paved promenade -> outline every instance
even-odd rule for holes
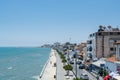
[[[62,63],[60,58],[57,52],[56,51],[52,49],[50,55],[50,57],[47,62],[43,69],[42,73],[40,74],[40,78],[37,80],[74,80],[72,79],[76,76],[74,76],[72,71],[69,71],[69,76],[66,76],[66,72],[63,68],[63,63]],[[56,67],[55,68],[54,63],[56,63]],[[55,77],[57,78],[54,78]]]
[[[46,65],[43,70],[41,74],[40,73],[40,78],[37,80],[55,80],[57,79],[53,77],[56,75],[56,67],[54,65],[56,62],[56,57],[55,52],[52,48],[49,59],[46,64]]]
[[[62,63],[60,58],[57,52],[55,52],[57,60],[57,79],[55,80],[74,80],[72,79],[76,76],[74,76],[72,71],[69,71],[69,75],[71,75],[69,77],[64,75],[66,75],[66,72],[63,68],[63,63]]]

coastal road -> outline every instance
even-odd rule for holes
[[[79,65],[77,65],[77,77],[80,78],[80,76],[82,73],[86,73],[89,77],[89,80],[96,80],[96,78],[87,71],[84,69],[79,69]],[[76,75],[76,64],[71,65],[73,66],[73,70]]]
[[[57,64],[57,68],[56,73],[57,71],[56,75],[57,73],[57,78],[55,79],[60,80],[73,80],[74,77],[75,79],[75,77],[72,71],[69,71],[69,77],[64,75],[66,75],[66,72],[63,68],[63,63],[62,63],[60,58],[57,52],[55,52],[56,54]]]
[[[60,58],[57,52],[55,52],[57,61],[57,68],[56,73],[57,71],[56,75],[57,73],[56,78],[58,80],[66,80],[65,74],[66,74],[65,70],[63,68],[63,63],[62,63]]]

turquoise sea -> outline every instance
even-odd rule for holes
[[[26,48],[14,47],[0,47],[0,80],[37,80],[37,78],[38,78],[43,67],[49,56],[50,52],[51,49],[47,48],[34,48],[30,47]]]

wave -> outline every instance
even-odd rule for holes
[[[11,66],[6,69],[10,70],[14,68],[13,67]]]
[[[32,76],[32,78],[38,80],[39,78],[39,76]]]

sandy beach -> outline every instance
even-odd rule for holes
[[[53,77],[56,77],[56,59],[55,50],[51,49],[51,52],[49,58],[44,67],[40,75],[38,80],[54,80],[57,79]]]

